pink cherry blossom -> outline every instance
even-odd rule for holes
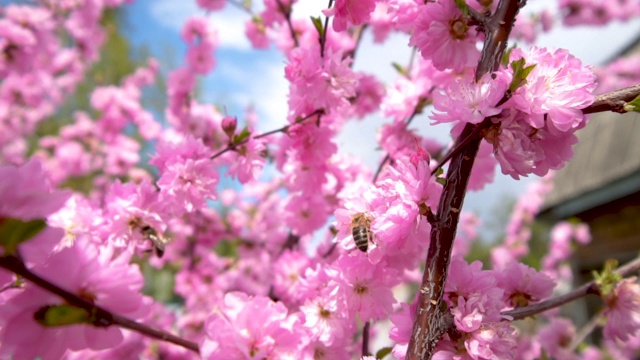
[[[497,273],[498,282],[498,286],[504,290],[504,297],[508,305],[513,307],[526,306],[533,302],[541,301],[550,296],[556,283],[546,274],[537,272],[536,270],[521,263],[513,262],[506,266],[503,270]]]
[[[232,292],[227,294],[217,310],[211,313],[206,320],[206,335],[200,346],[201,355],[203,359],[236,358],[266,358],[293,359],[298,358],[301,347],[307,340],[299,317],[288,313],[287,308],[281,303],[276,303],[265,297],[260,296],[252,297],[240,292]]]
[[[333,8],[325,12],[326,16],[334,15],[333,28],[336,31],[343,31],[352,26],[359,25],[368,20],[371,13],[375,8],[376,1],[372,0],[337,0],[335,3]]]
[[[543,128],[545,124],[544,117],[548,119],[546,123],[551,133],[564,132],[582,127],[586,117],[579,111],[594,102],[593,92],[595,88],[595,76],[590,68],[584,65],[567,51],[562,49],[550,50],[544,48],[534,47],[527,53],[519,49],[514,49],[509,56],[512,61],[525,58],[527,66],[536,65],[526,79],[526,84],[515,91],[511,99],[517,109],[528,114],[527,122],[532,126],[538,129]]]
[[[607,306],[603,314],[607,320],[603,330],[604,336],[609,339],[613,340],[617,339],[621,341],[625,341],[636,334],[640,328],[640,284],[637,283],[637,277],[631,277],[620,281],[612,292],[604,300]]]
[[[423,58],[432,60],[435,67],[439,70],[452,69],[459,71],[476,64],[480,53],[476,46],[476,39],[461,12],[453,1],[438,1],[425,3],[421,6],[409,44],[417,47],[420,51]]]
[[[396,302],[390,289],[392,284],[397,282],[396,274],[394,274],[393,269],[386,269],[385,267],[371,264],[364,256],[354,254],[342,256],[338,261],[336,265],[340,275],[337,280],[339,281],[340,295],[344,297],[346,301],[348,309],[352,312],[358,314],[363,321],[385,318],[392,312],[392,305]]]
[[[472,78],[463,78],[450,85],[448,89],[434,92],[434,107],[436,111],[431,117],[435,123],[458,122],[471,123],[476,124],[481,122],[486,118],[499,114],[503,110],[495,106],[505,94],[508,84],[499,77],[494,81],[488,73],[477,83]]]

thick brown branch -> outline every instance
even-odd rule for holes
[[[506,48],[507,42],[517,14],[519,10],[526,2],[526,0],[501,0],[498,5],[496,11],[485,25],[485,39],[481,55],[476,72],[476,80],[479,80],[484,74],[495,71],[499,68],[502,57]]]
[[[600,112],[611,111],[621,113],[627,112],[623,108],[626,103],[631,101],[640,95],[640,85],[633,86],[614,91],[596,96],[594,103],[582,110],[584,114],[587,114]]]
[[[447,173],[446,182],[438,208],[437,221],[432,225],[430,246],[428,251],[425,270],[420,291],[417,313],[412,335],[407,352],[407,360],[430,359],[438,341],[447,329],[442,306],[444,287],[446,281],[453,243],[470,173],[482,138],[478,137],[469,142],[457,155],[453,157]],[[474,131],[475,126],[468,124],[459,139],[467,138]]]
[[[436,222],[432,224],[431,237],[418,302],[416,317],[407,351],[407,360],[431,359],[436,344],[447,329],[445,312],[442,307],[444,288],[447,277],[451,253],[468,181],[482,137],[472,138],[476,126],[468,124],[455,142],[460,143],[466,139],[470,139],[467,145],[452,157],[438,209]],[[485,74],[498,68],[517,14],[524,1],[500,0],[495,13],[490,17],[485,26],[486,36],[484,47],[476,72],[476,79],[480,79]]]
[[[28,269],[24,265],[17,257],[11,256],[0,257],[0,266],[21,276],[32,283],[62,298],[70,305],[86,310],[94,319],[94,325],[101,326],[106,326],[117,325],[156,339],[173,343],[193,351],[199,354],[199,347],[197,343],[186,340],[157,328],[142,324],[121,316],[114,314],[103,308],[92,304],[84,299],[55,285],[33,273]]]
[[[523,319],[563,305],[588,295],[589,294],[598,294],[599,290],[597,285],[593,280],[572,291],[564,295],[556,297],[528,306],[504,312],[501,314],[516,320]],[[640,257],[619,268],[616,272],[617,273],[624,277],[632,275],[640,271]]]

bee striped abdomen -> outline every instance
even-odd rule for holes
[[[363,226],[355,226],[352,231],[352,235],[357,248],[363,252],[367,252],[369,242],[371,241],[372,235],[371,231],[367,227]]]

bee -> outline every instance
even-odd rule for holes
[[[148,225],[143,225],[140,229],[141,234],[147,239],[152,242],[155,250],[156,255],[160,258],[164,255],[165,247],[168,241],[165,237],[161,235],[152,227]]]
[[[371,223],[373,219],[368,215],[364,213],[357,213],[352,217],[351,226],[352,234],[356,247],[363,252],[367,252],[369,243],[373,243],[373,234],[370,228]]]

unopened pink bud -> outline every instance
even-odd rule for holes
[[[237,121],[236,117],[230,116],[226,116],[222,121],[222,128],[229,138],[233,137],[234,134],[237,127]]]

